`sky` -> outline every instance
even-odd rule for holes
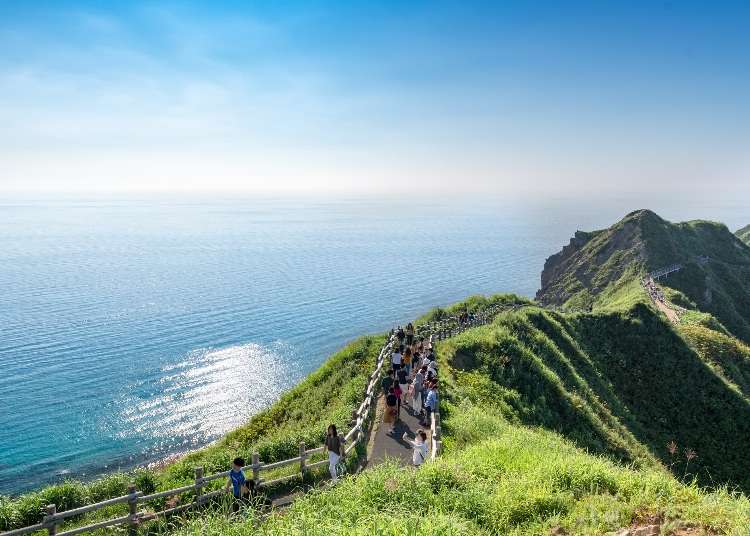
[[[17,2],[0,0],[0,195],[21,192],[364,192],[465,193],[534,197],[589,194],[667,195],[677,191],[697,197],[721,195],[736,199],[750,194],[750,4],[738,2],[645,1],[369,2]]]

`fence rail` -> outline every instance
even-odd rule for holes
[[[135,536],[139,525],[144,522],[199,506],[228,492],[223,488],[204,493],[204,488],[211,482],[228,477],[229,470],[204,476],[202,467],[194,467],[195,479],[192,484],[146,495],[131,484],[128,488],[128,494],[63,512],[57,512],[55,505],[48,505],[43,520],[37,524],[0,533],[0,536],[20,536],[46,530],[49,536],[71,536],[113,526],[127,525],[129,536]],[[325,452],[322,446],[309,449],[303,441],[299,446],[299,455],[293,458],[267,463],[260,462],[258,452],[252,454],[252,463],[242,468],[246,471],[252,471],[252,478],[257,488],[268,487],[296,478],[303,477],[309,471],[327,465],[328,460],[307,463],[311,456]],[[387,342],[381,347],[374,371],[370,374],[364,400],[352,415],[353,427],[345,434],[338,434],[342,444],[348,443],[342,456],[343,462],[359,442],[365,441],[365,428],[373,414],[372,409],[378,397],[378,387],[381,374],[390,356],[396,338],[393,331]],[[501,309],[506,311],[508,307],[494,306],[477,315],[471,316],[464,321],[459,321],[457,317],[449,317],[417,327],[415,331],[417,336],[432,336],[433,340],[442,340],[458,334],[471,327],[487,324]],[[128,503],[129,511],[126,515],[59,532],[58,527],[67,519],[107,507]],[[192,502],[154,512],[140,511],[138,507],[154,500],[181,495],[190,492],[195,494]],[[431,425],[431,459],[435,459],[442,451],[440,412],[435,410]],[[291,474],[267,481],[261,478],[262,473],[295,464],[299,465],[298,470]]]

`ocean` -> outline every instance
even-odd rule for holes
[[[493,199],[432,199],[416,196],[387,198],[134,198],[113,200],[11,199],[0,202],[0,493],[13,494],[68,477],[89,478],[108,471],[131,468],[204,446],[248,419],[321,364],[328,355],[359,335],[387,330],[436,306],[448,304],[475,293],[513,292],[533,297],[545,258],[559,250],[577,230],[607,227],[638,206],[620,200],[603,203],[548,202],[544,206]],[[711,218],[724,221],[733,230],[747,223],[742,205],[692,206],[666,203],[650,207],[669,219]]]

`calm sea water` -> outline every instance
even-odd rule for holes
[[[536,207],[491,201],[369,200],[294,200],[269,198],[232,200],[16,201],[0,203],[0,493],[14,493],[71,475],[84,478],[118,468],[127,468],[205,445],[243,422],[321,364],[326,356],[357,336],[387,329],[436,305],[447,304],[473,293],[514,292],[533,297],[545,258],[566,243],[575,230],[607,226],[635,207],[622,202],[574,206],[566,202]],[[662,215],[674,219],[697,217],[724,219],[733,229],[745,224],[743,207],[684,207],[661,207]]]

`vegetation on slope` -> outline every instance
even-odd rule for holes
[[[639,279],[648,272],[677,263],[684,265],[681,270],[672,274],[660,283],[678,291],[698,309],[713,315],[736,336],[750,343],[750,248],[733,234],[722,224],[699,220],[682,223],[670,223],[648,210],[641,210],[628,214],[625,218],[608,229],[591,233],[578,233],[562,251],[547,260],[542,276],[542,287],[536,297],[542,302],[576,309],[626,309],[647,298],[639,286]]]
[[[129,474],[123,473],[112,474],[89,483],[68,481],[14,498],[0,496],[0,530],[24,526],[39,522],[47,504],[56,504],[61,511],[126,494],[128,482],[134,481],[138,489],[147,493],[174,488],[194,482],[194,466],[203,465],[207,474],[228,470],[233,457],[240,455],[249,460],[253,451],[258,451],[262,460],[269,462],[297,456],[300,441],[304,441],[312,447],[322,443],[327,425],[332,422],[344,429],[349,423],[352,412],[361,402],[361,397],[385,336],[361,337],[332,356],[317,370],[298,385],[281,396],[279,400],[266,410],[252,417],[247,424],[230,433],[218,442],[188,455],[160,470],[141,469]],[[100,516],[126,512],[127,505],[96,514]],[[84,520],[79,519],[74,522],[80,525]]]
[[[736,234],[742,241],[749,245],[750,245],[750,225],[748,225],[737,231]]]
[[[628,311],[570,315],[550,312],[532,306],[498,315],[493,325],[473,329],[440,344],[444,456],[416,471],[385,465],[370,469],[330,490],[314,492],[297,501],[289,510],[261,519],[251,510],[238,519],[222,515],[193,519],[178,531],[180,535],[371,534],[551,534],[605,534],[626,527],[658,523],[663,535],[691,529],[697,533],[745,535],[750,521],[750,500],[734,488],[734,484],[747,484],[747,431],[748,404],[741,393],[748,378],[747,348],[733,338],[697,324],[685,328],[698,330],[686,340],[648,306],[640,305]],[[716,468],[731,486],[722,486],[708,474]],[[699,457],[688,460],[685,453],[695,451]],[[677,444],[673,455],[668,448],[672,440]],[[706,483],[713,491],[698,486]]]
[[[745,453],[750,451],[750,403],[746,391],[750,376],[750,352],[733,338],[699,327],[692,328],[692,343],[702,348],[699,352],[652,309],[640,304],[628,311],[567,315],[531,308],[498,317],[493,325],[469,331],[444,344],[444,351],[454,357],[454,366],[461,370],[459,396],[480,404],[489,401],[496,403],[508,420],[558,431],[582,447],[640,467],[656,465],[657,460],[681,477],[696,477],[701,485],[726,484],[750,491],[750,463]],[[676,444],[679,452],[671,453],[667,445]],[[688,461],[685,457],[690,451],[698,456]]]
[[[554,432],[509,423],[501,407],[486,399],[479,405],[463,400],[455,405],[443,403],[444,411],[450,415],[443,421],[446,437],[451,440],[443,457],[416,470],[382,464],[355,477],[345,478],[336,488],[309,493],[288,509],[261,520],[252,509],[239,518],[216,515],[192,520],[178,531],[181,536],[204,535],[385,535],[420,534],[443,535],[531,535],[550,534],[553,529],[559,534],[602,534],[646,520],[660,519],[664,531],[696,527],[726,534],[745,535],[750,512],[750,501],[745,497],[722,488],[708,493],[691,484],[682,484],[659,468],[629,469],[604,458],[586,453]]]

